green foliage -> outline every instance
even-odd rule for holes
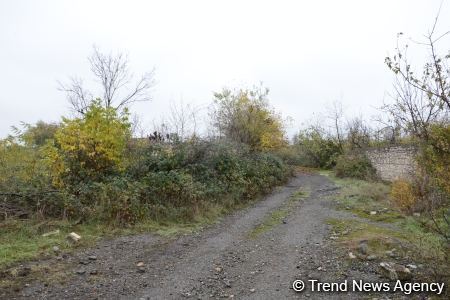
[[[60,125],[53,123],[46,123],[42,121],[39,121],[34,125],[23,123],[24,130],[23,131],[13,126],[13,130],[17,133],[19,141],[30,147],[38,147],[42,146],[49,140],[53,139],[57,130]]]
[[[33,147],[29,147],[17,142],[11,138],[4,140],[0,140],[0,203],[3,202],[6,206],[2,207],[4,211],[0,218],[13,217],[18,214],[23,214],[38,213],[42,215],[59,211],[62,205],[60,194],[55,192],[51,185],[51,179],[48,175],[47,169],[42,162],[42,158],[39,151]]]
[[[224,90],[222,94],[216,94],[218,121],[225,131],[226,141],[213,140],[209,141],[196,138],[185,141],[152,142],[132,139],[127,110],[119,110],[103,105],[100,99],[93,100],[80,116],[72,119],[64,118],[59,125],[40,122],[34,125],[24,124],[24,131],[16,130],[16,136],[0,141],[0,196],[11,211],[32,209],[31,214],[38,211],[42,217],[60,217],[84,222],[94,220],[122,225],[138,223],[144,220],[183,220],[190,221],[214,211],[226,210],[244,204],[258,194],[267,192],[275,185],[280,183],[290,175],[290,168],[276,155],[267,151],[280,148],[286,144],[281,117],[272,111],[267,102],[267,90],[240,90],[234,93]],[[5,213],[6,218],[14,215]]]
[[[334,169],[336,177],[348,177],[365,180],[370,180],[375,179],[376,175],[376,171],[369,160],[365,155],[361,154],[346,154],[340,155],[337,159]]]
[[[284,126],[281,117],[272,110],[269,106],[267,98],[268,94],[268,89],[256,88],[252,90],[246,89],[240,89],[236,91],[225,89],[222,92],[214,94],[214,101],[216,108],[214,115],[215,119],[215,126],[218,130],[220,134],[232,141],[249,145],[251,149],[261,151],[279,149],[287,144],[285,137]]]
[[[297,145],[299,144],[295,144],[293,145],[289,145],[285,147],[283,147],[275,151],[276,155],[282,159],[286,164],[293,166],[298,166],[305,165],[305,163],[306,159],[301,150],[301,146]]]
[[[310,167],[316,167],[329,169],[335,166],[337,157],[342,153],[342,149],[336,140],[326,135],[321,128],[311,127],[301,131],[295,136],[294,141],[297,146],[299,151],[303,157],[303,161],[302,165]]]
[[[133,179],[142,182],[145,187],[145,195],[142,199],[147,207],[151,207],[149,214],[154,218],[172,218],[193,219],[202,210],[212,204],[226,207],[243,203],[261,193],[267,192],[275,185],[280,183],[290,174],[290,170],[282,160],[273,154],[252,152],[244,145],[203,141],[193,141],[173,145],[163,144],[151,145],[141,153],[141,159],[133,163],[127,171]]]
[[[115,174],[124,169],[124,153],[127,141],[130,137],[130,126],[127,113],[119,114],[115,109],[102,107],[100,100],[95,100],[91,104],[82,118],[70,119],[64,118],[60,128],[56,131],[54,142],[47,145],[44,150],[48,162],[50,166],[54,184],[59,187],[68,187],[81,181],[98,181],[107,176]]]
[[[435,124],[429,128],[429,140],[422,148],[422,152],[419,158],[420,165],[426,170],[427,174],[431,176],[436,186],[450,198],[450,124],[443,125]]]

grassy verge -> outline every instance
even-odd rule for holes
[[[387,183],[371,182],[352,179],[342,179],[336,178],[329,172],[321,172],[341,187],[339,194],[332,196],[338,208],[347,211],[360,218],[336,219],[331,219],[327,221],[332,226],[333,234],[338,243],[364,260],[371,256],[376,261],[396,261],[403,264],[411,264],[424,266],[415,272],[419,280],[435,280],[449,282],[450,274],[450,263],[445,254],[447,250],[441,237],[434,232],[423,226],[426,217],[414,217],[403,214],[389,199],[390,187]],[[358,251],[359,246],[362,242],[367,243],[368,252],[362,256]]]
[[[211,204],[199,211],[192,221],[165,219],[156,221],[148,220],[124,227],[120,227],[98,221],[79,224],[63,220],[49,219],[42,220],[36,219],[27,219],[23,220],[11,219],[0,223],[0,273],[15,266],[16,264],[35,259],[56,256],[53,249],[56,245],[61,253],[69,253],[75,250],[93,246],[100,240],[126,235],[145,233],[153,233],[161,236],[170,237],[194,232],[214,223],[227,214],[251,205],[259,200],[260,196],[251,200],[229,203],[225,201],[223,205]],[[71,243],[66,237],[72,231],[82,236],[78,243]],[[300,197],[303,192],[295,192],[292,197]]]
[[[120,228],[99,223],[95,223],[74,225],[66,221],[48,220],[44,221],[34,220],[11,220],[0,224],[0,270],[16,262],[20,262],[40,257],[44,257],[53,255],[53,247],[57,247],[64,252],[69,252],[75,249],[92,246],[99,240],[103,238],[109,238],[121,235],[125,235],[146,232],[153,232],[165,236],[191,232],[211,221],[206,219],[195,223],[158,223],[149,221],[125,228]],[[71,243],[66,238],[69,232],[75,232],[81,236],[79,243]]]
[[[371,182],[362,180],[347,178],[336,178],[331,171],[320,171],[320,174],[326,176],[332,180],[336,185],[340,187],[340,192],[336,199],[336,202],[338,209],[347,210],[360,217],[369,219],[373,221],[396,223],[401,222],[405,217],[398,208],[392,204],[389,197],[390,189],[390,185],[382,182]]]
[[[83,224],[74,224],[67,221],[55,220],[10,220],[0,223],[0,289],[15,290],[20,290],[25,283],[35,280],[39,280],[45,284],[58,283],[63,283],[74,274],[70,270],[70,265],[64,260],[58,260],[59,257],[77,250],[94,246],[100,240],[126,235],[130,235],[150,232],[156,234],[167,237],[171,237],[196,231],[215,222],[225,214],[253,203],[255,200],[228,208],[215,206],[203,211],[191,222],[182,221],[178,222],[166,221],[155,222],[150,220],[125,227],[119,227],[99,222]],[[81,236],[80,242],[74,243],[66,239],[69,232],[75,232]],[[20,274],[24,271],[24,266],[29,266],[29,270],[25,276]],[[42,259],[37,263],[33,263],[34,259]],[[54,252],[54,247],[58,248],[58,254]],[[44,258],[58,258],[48,260]]]

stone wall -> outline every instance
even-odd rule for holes
[[[378,176],[383,180],[390,181],[398,179],[410,179],[414,173],[416,168],[416,164],[414,158],[416,151],[414,147],[402,146],[392,146],[390,147],[369,149],[366,153],[370,161],[377,171]]]

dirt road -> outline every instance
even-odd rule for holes
[[[371,280],[377,280],[376,272],[348,268],[348,254],[337,248],[329,238],[330,229],[326,221],[330,218],[339,218],[345,214],[334,209],[329,196],[336,192],[336,187],[324,175],[302,174],[296,176],[288,183],[252,206],[228,216],[216,224],[198,233],[170,239],[150,234],[120,238],[102,242],[95,248],[82,251],[68,258],[72,264],[71,274],[64,285],[45,285],[38,283],[32,283],[17,294],[17,298],[50,299],[178,299],[187,298],[198,299],[223,298],[246,299],[265,299],[306,298],[312,299],[333,298],[359,298],[363,295],[339,294],[317,294],[306,290],[301,293],[295,293],[291,287],[294,280],[316,278],[323,280],[336,281],[353,278]],[[279,222],[259,231],[255,229],[281,209],[288,209],[289,213]],[[309,195],[298,201],[292,201],[292,196],[300,190],[309,191]]]

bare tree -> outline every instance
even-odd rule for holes
[[[427,140],[429,125],[438,121],[445,115],[445,111],[439,103],[440,102],[433,101],[437,98],[431,99],[424,95],[423,91],[414,87],[407,82],[397,77],[394,84],[395,95],[394,98],[394,103],[385,104],[380,108],[389,114],[395,122],[398,125],[406,131],[422,139]]]
[[[362,116],[358,116],[360,117],[355,117],[347,121],[346,128],[347,137],[346,138],[348,144],[351,150],[365,149],[370,145],[371,137],[371,130],[367,123],[364,120]]]
[[[171,133],[175,133],[182,140],[186,139],[189,136],[195,136],[197,132],[197,114],[199,110],[190,104],[184,104],[182,100],[178,104],[172,103],[170,107],[170,113],[168,116],[168,124],[171,130]]]
[[[330,107],[327,108],[328,112],[327,117],[333,122],[334,132],[337,142],[338,145],[341,150],[343,149],[344,139],[344,135],[342,127],[343,127],[342,122],[344,115],[343,107],[341,102],[336,100],[337,101],[334,101]]]
[[[141,116],[137,114],[133,114],[132,116],[131,123],[131,131],[134,137],[143,138],[146,136],[146,129],[143,123],[142,117]]]
[[[406,130],[422,139],[427,139],[429,125],[438,121],[447,119],[450,108],[450,70],[448,62],[450,58],[450,53],[444,56],[437,53],[436,45],[440,40],[448,35],[450,31],[441,34],[436,37],[436,27],[439,17],[440,8],[431,29],[425,36],[425,42],[415,42],[415,43],[426,47],[429,58],[423,69],[422,75],[417,76],[412,69],[407,53],[408,45],[400,46],[399,41],[404,33],[398,33],[398,38],[396,52],[393,57],[386,57],[385,61],[387,65],[396,75],[396,80],[394,85],[395,91],[395,102],[392,104],[384,105],[382,109],[391,115]]]
[[[154,72],[145,73],[139,79],[135,80],[129,68],[129,61],[127,56],[119,52],[117,55],[101,53],[98,48],[94,47],[93,53],[88,59],[91,71],[97,81],[101,86],[101,92],[96,96],[101,98],[105,107],[111,107],[119,110],[135,102],[148,101],[151,99],[149,93],[154,84]],[[59,81],[59,90],[64,91],[73,110],[78,113],[84,114],[93,97],[93,93],[83,87],[83,82],[80,78],[72,77],[67,85]]]

